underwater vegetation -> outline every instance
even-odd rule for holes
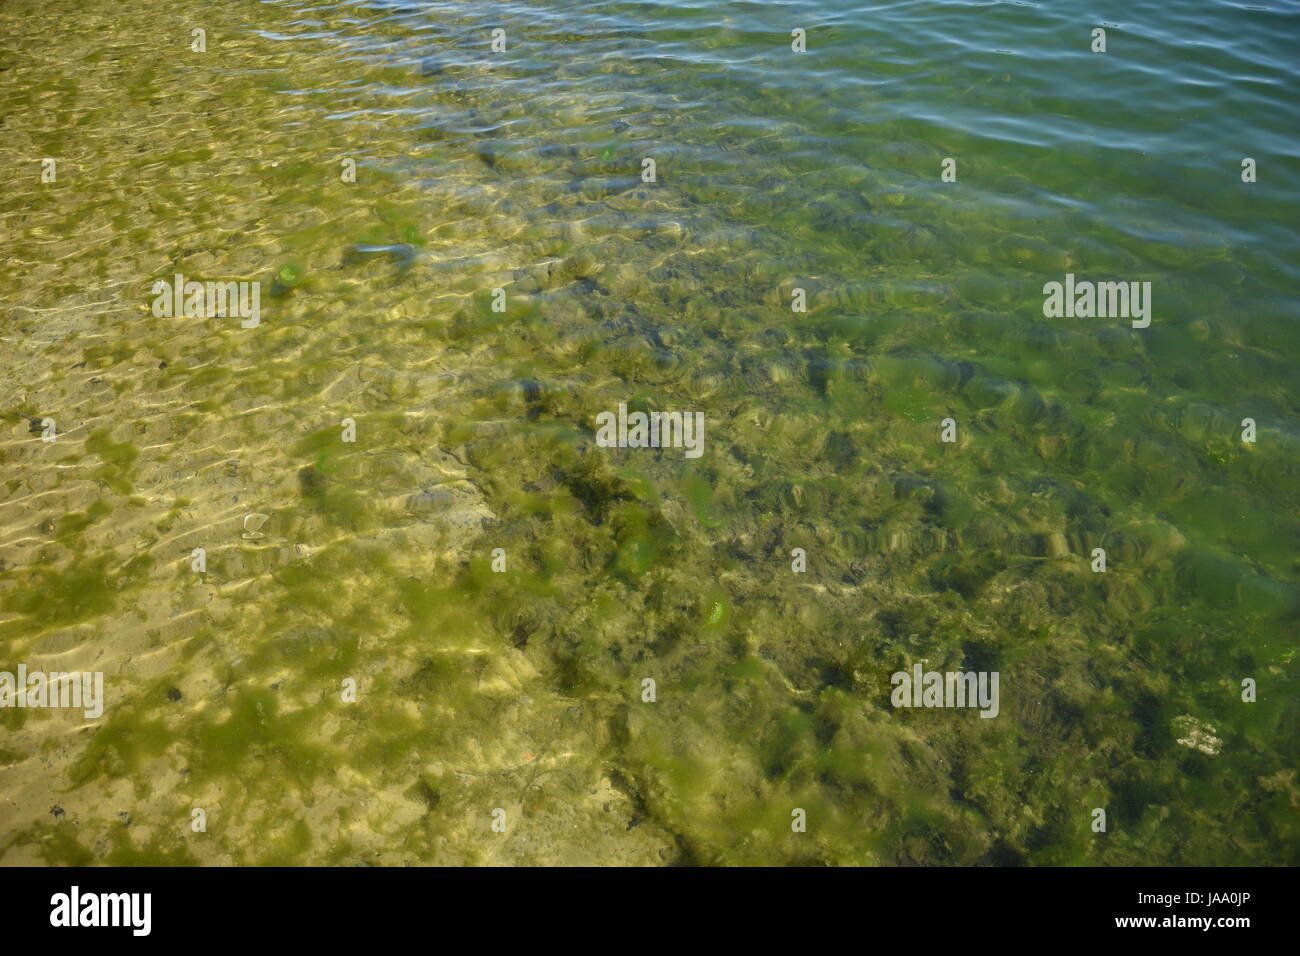
[[[1273,21],[1137,8],[1199,52],[1118,28],[1103,62],[1070,11],[905,5],[867,17],[840,0],[731,12],[712,5],[540,4],[543,13],[451,3],[77,3],[78,31],[49,33],[71,0],[15,0],[0,13],[0,160],[15,170],[60,156],[56,182],[31,177],[0,196],[9,268],[0,273],[0,667],[104,672],[105,713],[0,707],[0,863],[68,865],[1228,865],[1300,863],[1300,707],[1295,665],[1300,598],[1300,348],[1294,71]],[[262,282],[261,323],[151,314],[150,283],[174,275]],[[1042,288],[1069,274],[1150,284],[1150,327],[1110,317],[1044,314]],[[999,710],[894,706],[890,676],[914,668],[999,674]],[[598,442],[598,417],[623,407],[640,416],[702,415],[702,454]],[[201,13],[210,39],[208,60],[163,45],[164,26]],[[809,60],[791,61],[789,16],[809,28]],[[493,57],[486,39],[504,16],[510,41]],[[1246,154],[1268,173],[1248,187],[1239,177]]]

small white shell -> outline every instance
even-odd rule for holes
[[[259,529],[269,520],[269,515],[257,513],[250,513],[244,517],[243,525],[245,530],[242,537],[246,539],[252,539],[266,537]]]

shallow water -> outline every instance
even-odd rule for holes
[[[1082,3],[753,3],[9,2],[0,9],[4,267],[0,274],[0,670],[103,671],[108,703],[96,720],[71,710],[0,709],[0,863],[1296,864],[1300,845],[1295,624],[1300,606],[1300,324],[1300,147],[1294,50],[1300,11],[1289,3],[1129,3],[1113,24]],[[891,707],[891,675],[921,662],[928,670],[999,672],[1001,712]],[[704,452],[597,447],[595,416],[618,408],[704,413]],[[178,273],[200,281],[261,281],[261,319],[155,317],[153,285]],[[1065,277],[1151,283],[1151,320],[1045,317],[1043,286]],[[791,51],[791,29],[807,29],[808,53]],[[1107,53],[1090,52],[1095,27],[1107,29]]]

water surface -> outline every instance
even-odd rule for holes
[[[965,3],[331,2],[11,0],[0,11],[0,161],[5,171],[0,380],[0,669],[104,671],[109,701],[100,720],[65,711],[0,709],[0,863],[237,864],[1295,864],[1298,844],[1296,625],[1300,596],[1300,325],[1300,128],[1294,53],[1300,14],[1294,3]],[[920,662],[930,670],[999,672],[1000,714],[890,706],[890,675]],[[705,453],[596,447],[595,416],[618,407],[705,413]],[[153,316],[151,287],[179,272],[195,280],[262,281],[261,322]],[[1044,317],[1042,287],[1065,277],[1152,284],[1152,320]],[[807,30],[808,53],[791,52],[792,29]]]

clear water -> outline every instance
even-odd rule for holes
[[[104,671],[108,702],[99,720],[66,710],[0,709],[0,863],[411,864],[1296,864],[1300,845],[1295,621],[1300,608],[1299,157],[1295,3],[1024,3],[520,3],[11,0],[0,9],[0,162],[5,170],[0,381],[0,670]],[[891,707],[891,674],[915,665],[1000,673],[1001,713]],[[705,413],[705,453],[596,447],[595,416],[618,406]],[[261,323],[152,315],[154,281],[261,280]],[[1065,277],[1151,283],[1152,320],[1044,317],[1042,286]],[[807,53],[791,52],[792,29],[808,30]]]

